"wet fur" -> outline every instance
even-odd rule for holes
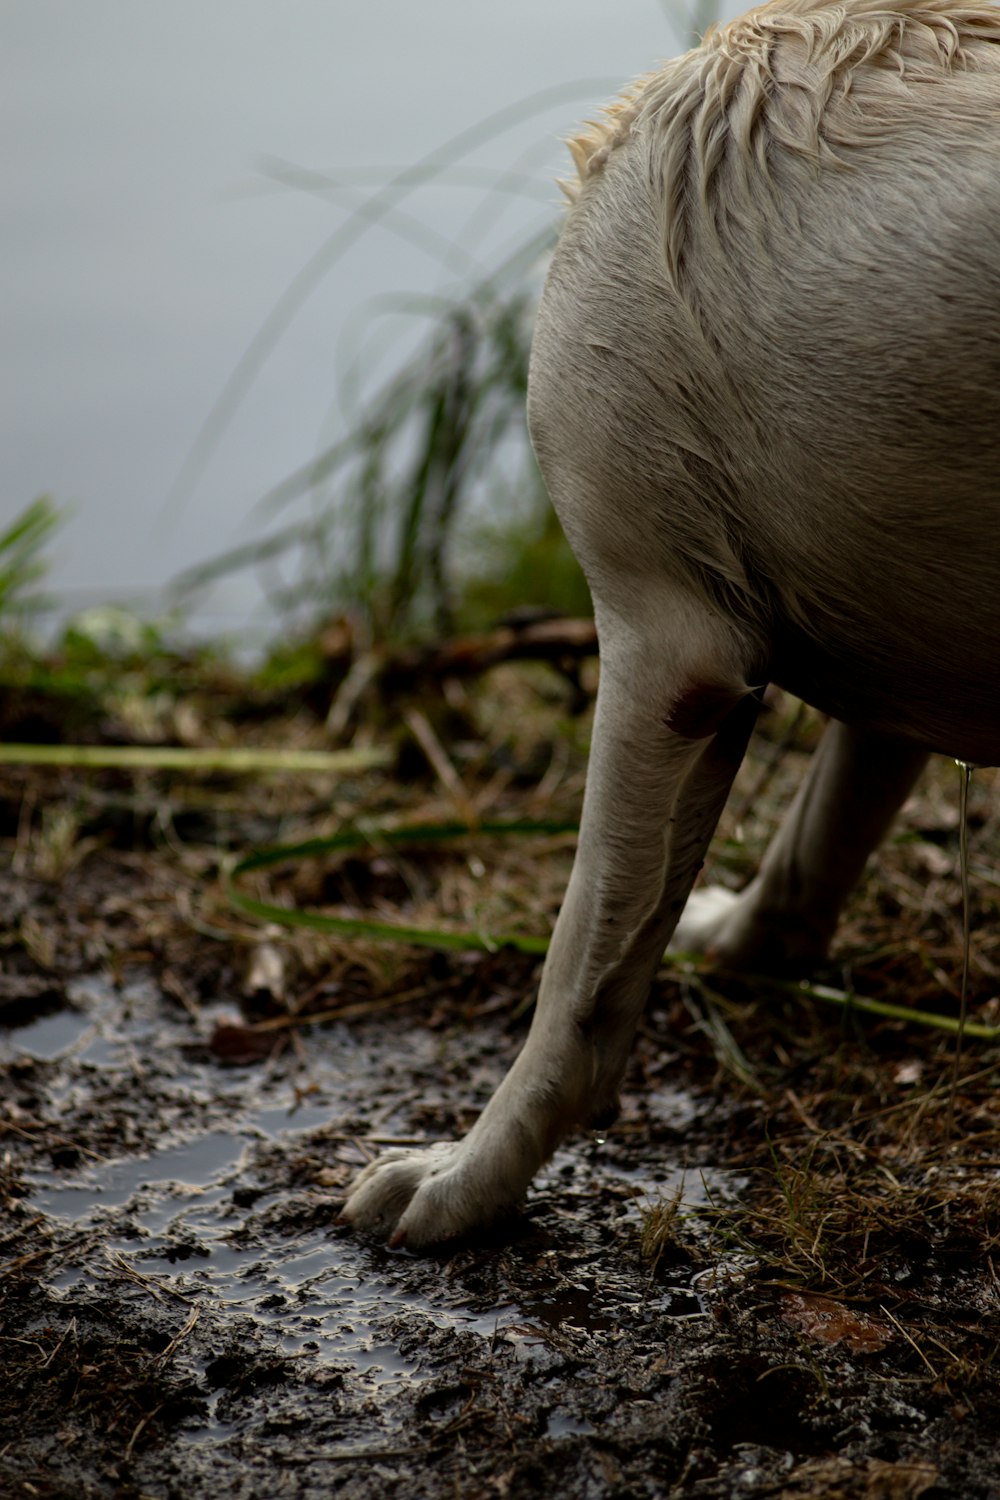
[[[344,1210],[358,1226],[418,1248],[487,1223],[521,1196],[536,1169],[574,1125],[610,1111],[654,969],[670,937],[749,965],[802,965],[824,953],[847,895],[932,749],[987,764],[1000,757],[1000,10],[928,0],[885,6],[794,2],[758,8],[635,87],[604,121],[572,144],[579,177],[539,311],[528,396],[532,438],[555,506],[592,586],[603,663],[579,850],[542,978],[538,1007],[526,1048],[467,1138],[423,1152],[389,1153],[359,1177]],[[756,879],[742,896],[690,891],[753,724],[759,688],[770,679],[833,716],[810,773]]]

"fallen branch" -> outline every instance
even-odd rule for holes
[[[366,694],[398,691],[447,678],[472,677],[504,662],[516,660],[546,660],[568,675],[578,689],[576,670],[579,661],[598,653],[596,626],[592,620],[559,618],[513,620],[487,633],[417,646],[385,645],[354,655],[350,631],[342,628],[331,629],[327,635],[326,659],[329,665],[347,669],[332,702],[327,719],[328,733],[343,734]]]
[[[392,649],[384,659],[380,678],[389,687],[420,677],[462,676],[475,675],[503,662],[513,660],[541,660],[561,664],[598,654],[597,637],[594,621],[585,619],[550,618],[508,623],[486,634],[439,642],[425,647]]]

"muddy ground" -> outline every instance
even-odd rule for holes
[[[1000,1497],[1000,1206],[996,1043],[967,1037],[953,1093],[954,1038],[929,1028],[808,1002],[795,990],[664,967],[633,1057],[618,1123],[605,1136],[570,1140],[541,1176],[520,1216],[485,1240],[421,1259],[361,1241],[337,1220],[346,1183],[385,1144],[447,1137],[470,1124],[525,1038],[538,962],[510,951],[447,955],[254,927],[229,907],[218,875],[226,854],[370,816],[452,813],[428,766],[410,752],[393,774],[233,781],[13,769],[0,770],[0,1351],[0,1496],[92,1497],[546,1496]],[[954,1017],[961,958],[956,771],[940,766],[925,783],[852,909],[825,983]],[[383,847],[272,877],[266,891],[290,903],[544,933],[552,923],[573,843],[555,836],[515,850],[488,838],[396,856]],[[509,708],[479,714],[478,741],[444,741],[467,794],[490,816],[578,810],[587,722],[552,728],[546,754],[511,735]],[[771,715],[726,820],[710,874],[739,883],[780,813],[816,733]],[[999,842],[988,773],[976,773],[971,804],[974,942],[970,1013],[980,1022],[1000,1022],[996,904]]]

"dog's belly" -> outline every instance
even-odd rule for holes
[[[870,653],[842,646],[832,652],[797,631],[787,631],[770,661],[770,680],[822,712],[845,723],[907,738],[931,751],[976,765],[1000,765],[1000,609],[997,610],[996,648],[988,655],[980,643],[967,647],[961,634],[925,641],[912,638],[905,646],[897,640],[873,641]]]

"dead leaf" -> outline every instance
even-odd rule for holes
[[[939,1482],[939,1474],[935,1465],[922,1461],[892,1463],[872,1458],[857,1464],[846,1458],[837,1457],[806,1462],[795,1469],[789,1477],[789,1482],[780,1493],[779,1500],[803,1500],[807,1496],[814,1500],[916,1500]]]
[[[268,1058],[282,1042],[272,1030],[264,1031],[256,1028],[234,1023],[221,1023],[216,1026],[209,1043],[210,1050],[221,1063],[230,1066],[245,1066]]]
[[[880,1321],[827,1297],[809,1293],[786,1293],[782,1298],[781,1319],[799,1330],[804,1336],[818,1342],[829,1344],[843,1343],[855,1353],[872,1353],[885,1348],[891,1338],[891,1331]]]
[[[871,1500],[915,1500],[938,1483],[939,1474],[935,1465],[927,1461],[889,1463],[878,1459],[870,1459],[867,1464],[867,1492]]]

